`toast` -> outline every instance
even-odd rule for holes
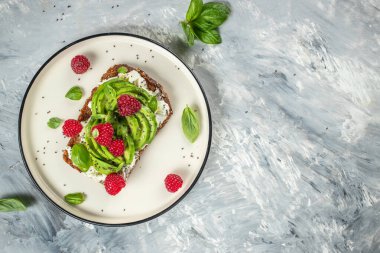
[[[91,91],[91,95],[85,102],[77,119],[85,126],[80,134],[70,139],[67,144],[67,148],[63,152],[63,160],[73,168],[80,172],[84,173],[88,176],[93,178],[100,183],[103,183],[106,176],[110,173],[117,173],[122,175],[126,179],[134,169],[141,156],[155,136],[165,125],[173,114],[171,104],[168,96],[161,85],[150,77],[141,69],[132,67],[126,64],[119,64],[111,67],[102,75],[100,84]],[[100,152],[96,152],[96,147],[90,146],[95,142],[89,131],[92,131],[91,125],[93,121],[100,121],[94,117],[99,117],[98,110],[93,103],[99,104],[98,100],[94,101],[100,95],[96,95],[104,90],[106,85],[116,89],[118,96],[123,95],[123,90],[126,90],[127,94],[134,96],[141,102],[144,115],[148,121],[138,115],[134,116],[126,116],[125,120],[118,115],[126,124],[120,127],[116,126],[123,134],[123,138],[125,137],[126,152],[133,151],[133,159],[131,160],[131,153],[124,157],[108,157],[103,159],[102,155],[105,153],[109,155],[105,147],[98,147]],[[89,149],[92,147],[94,152],[90,152],[92,160],[97,162],[85,172],[75,165],[71,157],[71,149],[74,145],[81,143],[85,144]],[[142,140],[145,132],[144,127],[150,134],[149,140],[145,144]],[[103,167],[105,161],[110,164],[109,168]],[[138,128],[135,128],[131,122],[139,123]],[[113,166],[118,166],[118,172],[116,169],[112,170]],[[124,165],[117,163],[124,160]],[[144,125],[144,120],[150,124]],[[136,93],[130,92],[137,89]],[[100,106],[108,106],[100,103]],[[154,136],[151,136],[154,129]],[[87,125],[89,130],[85,130]],[[132,88],[134,84],[136,89]],[[154,118],[151,117],[153,112]],[[131,146],[135,148],[131,150]]]

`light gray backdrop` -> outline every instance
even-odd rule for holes
[[[0,7],[0,197],[16,195],[33,196],[29,201],[31,205],[25,213],[0,213],[0,252],[7,252],[267,252],[380,252],[380,114],[380,0],[280,0],[231,0],[233,13],[221,30],[224,43],[215,47],[199,44],[188,50],[178,21],[184,18],[189,1],[158,0],[154,1],[36,1],[2,0]],[[184,201],[163,216],[149,222],[132,227],[116,228],[97,227],[80,222],[62,213],[45,199],[34,187],[22,163],[17,140],[17,124],[20,105],[25,90],[36,71],[55,51],[75,40],[88,35],[111,31],[128,32],[145,36],[163,43],[180,56],[195,72],[204,87],[210,103],[214,123],[212,148],[208,163],[198,183]]]

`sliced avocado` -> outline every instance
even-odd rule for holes
[[[136,145],[138,143],[136,142],[140,139],[141,135],[141,131],[140,127],[139,122],[136,117],[132,115],[133,116],[128,116],[126,117],[127,123],[131,133],[131,135]]]
[[[94,167],[99,173],[107,175],[113,173],[117,172],[123,167],[117,166],[115,166],[108,163],[104,161],[93,156],[90,157],[92,158],[94,163]]]
[[[140,111],[146,118],[148,121],[150,126],[150,130],[149,137],[147,141],[147,143],[151,143],[151,142],[156,134],[157,130],[157,123],[156,118],[154,114],[148,107],[144,106],[143,106]]]
[[[138,112],[134,115],[136,116],[140,126],[141,131],[141,135],[136,144],[136,150],[140,150],[147,142],[149,138],[150,134],[150,125],[148,119],[140,112]]]
[[[124,158],[127,165],[131,164],[134,158],[135,154],[135,147],[134,142],[131,136],[127,135],[126,135],[124,139],[125,139],[125,146],[127,147],[124,152]]]

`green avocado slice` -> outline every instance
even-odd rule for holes
[[[148,121],[150,126],[150,131],[149,136],[146,143],[151,143],[157,131],[157,123],[156,118],[154,114],[148,107],[144,106],[143,106],[140,111],[145,117]]]
[[[94,162],[94,167],[99,173],[107,175],[113,173],[115,173],[121,170],[124,164],[125,163],[121,163],[119,166],[115,166],[108,163],[107,162],[97,158],[93,156],[91,156]]]
[[[141,135],[141,131],[140,127],[139,122],[135,116],[131,115],[132,116],[127,116],[126,118],[128,126],[129,127],[132,138],[133,139],[135,144],[137,145],[137,141],[140,139]]]
[[[131,136],[127,135],[125,137],[125,146],[127,147],[124,152],[124,158],[127,165],[131,164],[134,158],[135,154],[135,147],[134,142]]]
[[[137,112],[135,115],[139,123],[141,131],[141,135],[136,144],[136,150],[140,150],[147,142],[150,136],[150,125],[148,120],[141,112]]]

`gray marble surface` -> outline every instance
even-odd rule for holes
[[[287,252],[380,252],[380,51],[380,0],[306,0],[302,1],[288,0],[244,0],[230,1],[234,13],[222,28],[223,45],[209,46],[198,43],[191,49],[187,48],[178,22],[185,17],[188,1],[47,1],[2,0],[0,7],[0,197],[20,195],[29,201],[29,209],[24,213],[0,213],[0,252]],[[34,74],[50,55],[70,42],[88,35],[111,31],[135,33],[161,42],[180,56],[196,73],[203,85],[209,99],[214,122],[212,148],[206,168],[197,185],[179,205],[159,218],[137,226],[118,228],[100,227],[86,224],[67,216],[52,205],[36,190],[22,163],[17,140],[18,113],[23,95]]]

